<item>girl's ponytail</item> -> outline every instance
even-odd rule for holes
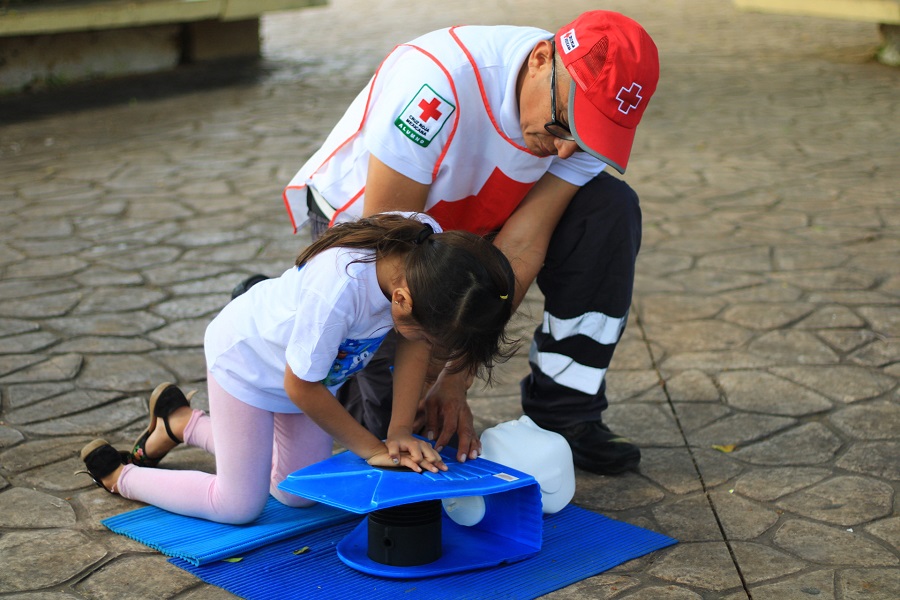
[[[372,261],[381,257],[410,250],[434,232],[431,226],[398,213],[384,213],[350,222],[344,222],[327,229],[323,235],[302,251],[294,263],[299,267],[321,252],[334,247],[343,247],[374,250],[375,256],[366,261]]]

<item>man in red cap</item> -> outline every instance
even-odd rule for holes
[[[638,124],[657,85],[659,67],[656,46],[640,24],[615,12],[591,11],[561,28],[556,34],[530,27],[457,27],[436,31],[393,49],[326,140],[286,187],[284,199],[295,228],[311,217],[314,235],[332,223],[390,210],[425,211],[445,227],[495,235],[495,242],[511,260],[519,283],[514,300],[517,307],[535,278],[545,297],[545,309],[528,356],[532,373],[521,382],[523,410],[540,426],[563,434],[572,448],[576,465],[594,473],[618,473],[638,466],[639,448],[611,432],[601,419],[607,405],[604,376],[629,314],[636,258],[641,238],[641,216],[636,195],[626,183],[602,171],[607,165],[624,174]],[[476,457],[480,448],[465,395],[472,378],[443,371],[425,395],[424,430],[442,448],[456,434],[459,460]],[[375,434],[383,436],[389,416],[391,347],[386,344],[360,378],[346,386],[339,397]]]

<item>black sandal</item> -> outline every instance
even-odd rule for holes
[[[121,466],[130,463],[130,455],[124,451],[118,451],[104,439],[95,439],[81,449],[80,458],[85,464],[86,469],[74,472],[78,474],[87,474],[94,482],[98,486],[113,494],[117,494],[116,485],[109,488],[102,483],[102,479],[108,476]]]
[[[150,422],[148,426],[137,439],[130,454],[130,463],[143,467],[156,467],[169,451],[158,457],[151,457],[147,454],[145,446],[147,441],[156,428],[158,418],[162,422],[170,439],[178,445],[184,442],[175,436],[170,427],[168,420],[169,416],[177,409],[183,407],[190,407],[190,400],[197,391],[191,391],[186,395],[175,385],[171,383],[162,383],[151,394],[149,404]]]
[[[261,274],[255,274],[238,283],[233,289],[231,295],[232,300],[243,294],[253,286],[262,281],[269,279],[268,276]]]

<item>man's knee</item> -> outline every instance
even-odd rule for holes
[[[593,272],[597,265],[610,261],[615,256],[615,261],[623,260],[633,262],[636,258],[641,242],[641,212],[637,194],[627,183],[608,174],[602,173],[578,191],[558,224],[550,241],[545,262],[545,269],[558,270],[562,273],[567,273],[578,265]]]
[[[581,219],[594,217],[607,222],[628,223],[636,223],[639,227],[641,220],[641,211],[638,195],[628,183],[624,181],[606,173],[601,173],[578,191],[573,199],[570,211]]]

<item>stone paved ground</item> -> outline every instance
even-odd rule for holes
[[[609,376],[611,425],[645,447],[641,471],[613,479],[579,472],[576,504],[680,538],[682,543],[552,594],[551,598],[889,600],[900,597],[900,410],[897,385],[900,377],[900,147],[900,72],[868,60],[879,39],[870,24],[737,13],[725,0],[613,0],[605,4],[642,21],[661,47],[662,82],[641,128],[627,178],[642,196],[645,232],[632,320]],[[282,270],[306,238],[291,236],[280,203],[280,191],[392,44],[436,27],[456,23],[522,23],[553,29],[594,4],[578,0],[559,6],[531,1],[445,3],[333,0],[329,7],[266,18],[266,60],[253,78],[240,71],[228,87],[97,87],[121,101],[90,104],[91,90],[0,104],[0,389],[0,598],[223,598],[229,595],[169,565],[154,551],[104,530],[98,520],[135,507],[75,476],[78,449],[97,434],[126,445],[143,426],[147,393],[163,379],[203,388],[202,331],[243,274]],[[481,428],[519,416],[516,380],[527,370],[524,354],[505,366],[501,385],[472,399]],[[177,450],[168,461],[171,466],[209,466],[209,460],[192,450]],[[534,291],[517,326],[526,337],[541,309]],[[220,77],[201,71],[188,74],[200,83]]]

